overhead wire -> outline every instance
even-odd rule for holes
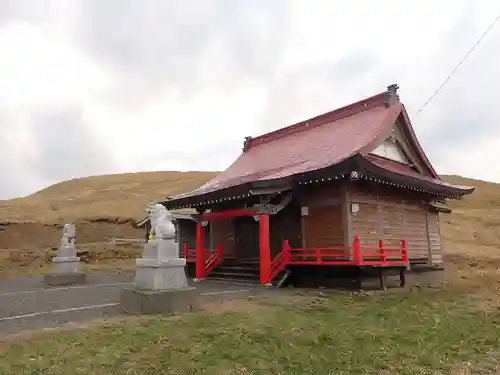
[[[469,50],[459,63],[455,67],[449,75],[445,79],[442,83],[434,92],[429,98],[420,108],[415,114],[414,117],[420,114],[425,107],[432,101],[439,92],[447,83],[453,76],[481,42],[491,30],[495,25],[500,18],[500,13],[493,21],[486,30]]]

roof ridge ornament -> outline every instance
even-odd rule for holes
[[[247,136],[244,138],[244,142],[242,151],[245,152],[249,150],[250,149],[250,145],[252,138],[251,136]]]
[[[399,102],[399,96],[397,93],[398,88],[399,90],[399,85],[395,84],[390,84],[392,85],[387,86],[386,98],[386,102],[385,103],[386,107],[389,107],[394,104],[398,102]]]

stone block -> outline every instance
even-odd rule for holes
[[[160,290],[143,290],[131,287],[123,289],[120,296],[120,304],[124,312],[131,314],[171,314],[198,311],[200,308],[200,296],[198,292],[195,288],[174,289]]]
[[[181,265],[171,264],[175,262],[175,258],[167,263],[151,267],[142,265],[138,265],[136,271],[136,275],[133,283],[135,288],[145,290],[168,290],[177,289],[181,290],[186,289],[188,285],[186,276],[185,267]]]
[[[81,273],[81,263],[79,257],[56,257],[51,260],[54,268],[54,273]]]
[[[44,274],[44,284],[51,286],[57,286],[78,285],[82,285],[86,284],[87,280],[87,275],[84,273],[79,273],[72,272],[68,273],[60,273]]]

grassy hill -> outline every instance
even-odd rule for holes
[[[451,183],[476,187],[475,192],[462,200],[450,201],[449,204],[452,209],[452,214],[444,214],[440,216],[441,232],[445,251],[449,258],[456,257],[493,262],[500,266],[500,251],[498,247],[500,240],[500,184],[454,176],[442,176],[445,180]]]
[[[21,223],[32,222],[48,224],[59,223],[67,221],[84,222],[106,221],[115,222],[124,222],[136,220],[145,215],[144,210],[148,202],[152,200],[162,200],[169,196],[194,189],[215,176],[216,172],[143,172],[123,174],[97,176],[75,179],[55,184],[26,197],[16,199],[0,201],[0,223]]]
[[[144,208],[149,201],[163,199],[167,196],[194,189],[215,176],[216,172],[145,172],[99,176],[76,179],[56,184],[26,197],[0,202],[0,265],[14,262],[18,265],[31,265],[34,257],[38,259],[40,264],[44,264],[48,254],[58,246],[62,223],[69,221],[78,222],[77,239],[81,248],[92,249],[101,262],[105,256],[110,261],[121,255],[115,250],[103,245],[113,238],[142,238],[144,234],[142,229],[134,228],[130,223],[144,216]],[[448,257],[457,261],[484,261],[500,265],[500,252],[497,247],[500,240],[500,185],[483,181],[468,179],[457,176],[444,176],[444,179],[452,183],[476,187],[475,193],[460,201],[451,201],[450,206],[454,212],[450,214],[442,214],[440,218],[442,238],[445,251]],[[133,259],[137,253],[128,253],[123,256],[128,259]],[[25,257],[21,261],[15,257]]]

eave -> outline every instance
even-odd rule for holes
[[[258,181],[248,183],[210,192],[206,194],[186,197],[162,202],[168,209],[191,207],[201,207],[231,201],[243,200],[254,195],[253,192],[261,192],[265,189],[266,193],[274,191],[283,191],[284,187],[291,189],[297,185],[318,184],[348,178],[352,181],[365,180],[380,184],[423,193],[440,198],[457,199],[464,195],[471,194],[475,188],[451,185],[444,182],[435,183],[421,178],[402,174],[382,168],[370,162],[360,155],[355,155],[335,165],[321,169],[279,179]]]

